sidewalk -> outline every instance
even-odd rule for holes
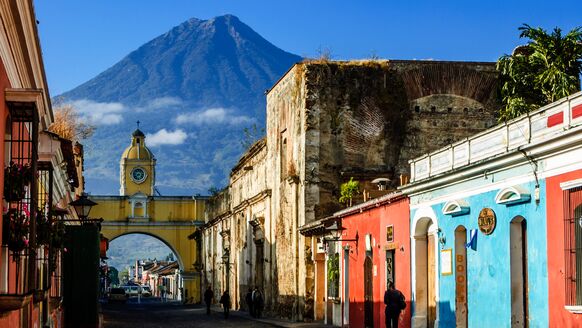
[[[251,321],[261,322],[262,323],[271,325],[275,327],[297,328],[304,327],[309,327],[313,328],[320,327],[332,327],[321,322],[313,322],[309,323],[305,322],[292,322],[294,321],[278,318],[273,318],[267,317],[255,318],[251,316],[248,312],[244,311],[235,311],[231,310],[228,315]],[[211,311],[219,313],[223,313],[223,309],[218,306],[212,306]]]

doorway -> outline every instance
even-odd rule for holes
[[[374,327],[373,312],[373,271],[373,265],[371,256],[366,256],[364,267],[364,320],[365,320],[364,325],[366,327]]]
[[[458,226],[455,230],[455,259],[454,263],[455,267],[455,301],[456,305],[455,309],[456,323],[456,327],[463,328],[468,327],[468,317],[467,294],[467,252],[466,250],[467,234],[466,228],[462,226]]]
[[[526,221],[522,216],[517,216],[510,222],[510,255],[511,277],[511,327],[528,327],[528,293],[527,256],[527,228]]]
[[[437,315],[436,270],[437,261],[435,256],[436,250],[436,242],[437,228],[432,219],[426,217],[420,219],[415,226],[414,244],[415,268],[415,283],[414,296],[416,300],[412,326],[434,327]]]
[[[387,250],[386,253],[386,261],[385,265],[386,269],[386,291],[388,288],[389,282],[393,282],[396,287],[395,276],[395,270],[394,255],[395,251],[393,250]]]

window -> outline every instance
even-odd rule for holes
[[[582,305],[582,187],[578,187],[564,191],[564,206],[565,244],[566,296],[566,305]]]
[[[335,252],[337,253],[332,254],[328,257],[327,268],[327,294],[329,298],[339,298],[339,281],[340,277],[339,264],[339,253]]]
[[[283,137],[282,140],[280,152],[280,162],[281,180],[285,179],[286,178],[288,174],[287,167],[287,139]]]
[[[36,230],[38,198],[37,181],[38,115],[35,103],[22,102],[7,102],[10,115],[7,119],[6,132],[4,143],[4,157],[6,161],[4,165],[3,220],[1,256],[0,268],[3,276],[3,281],[0,285],[0,294],[25,295],[36,289],[35,282],[29,281],[28,274],[35,271],[35,267],[22,270],[18,268],[27,268],[30,263],[36,266],[36,259],[31,260],[37,253],[29,254],[29,247],[36,244],[36,235],[29,232]],[[15,281],[15,284],[8,284],[9,281]]]

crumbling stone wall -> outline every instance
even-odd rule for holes
[[[297,235],[296,228],[331,214],[339,209],[339,186],[351,176],[368,178],[383,177],[390,179],[389,189],[399,185],[399,175],[408,173],[408,159],[436,149],[487,128],[495,123],[495,113],[498,108],[496,94],[496,74],[492,63],[421,62],[415,61],[369,61],[365,62],[310,62],[297,64],[274,86],[267,96],[267,148],[268,184],[273,187],[272,212],[276,219],[276,254],[294,254],[294,256],[277,257],[277,270],[280,311],[291,308],[291,313],[283,313],[296,320],[311,315],[306,312],[305,300],[314,294],[313,262],[310,255],[312,243]],[[296,177],[290,177],[290,167],[295,167]]]
[[[365,62],[325,62],[304,64],[306,90],[305,111],[308,115],[305,125],[306,131],[317,130],[317,140],[305,140],[317,145],[311,153],[306,153],[306,166],[317,166],[318,203],[306,203],[306,211],[313,211],[306,222],[324,217],[339,209],[339,185],[351,176],[375,174],[391,179],[391,189],[399,185],[399,174],[408,174],[408,160],[479,132],[495,124],[498,106],[496,85],[497,77],[493,63],[436,62],[430,61],[369,61]]]
[[[254,233],[248,223],[259,213],[264,213],[265,253],[270,258],[264,267],[266,303],[273,305],[268,310],[295,320],[312,317],[315,285],[319,283],[314,275],[312,240],[299,234],[298,227],[329,215],[339,209],[339,186],[351,176],[364,179],[368,186],[373,178],[384,177],[390,180],[389,189],[398,186],[399,175],[409,173],[408,160],[474,134],[495,124],[495,113],[498,107],[496,92],[497,77],[492,63],[470,63],[419,61],[393,61],[329,62],[303,62],[291,68],[267,94],[266,138],[262,150],[245,154],[233,170],[227,196],[208,208],[208,222],[219,217],[229,221],[232,255],[236,265],[238,296],[241,300],[253,277],[247,262],[253,263],[257,255],[248,249]],[[269,190],[268,195],[259,196],[263,189]]]

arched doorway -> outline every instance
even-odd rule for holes
[[[464,226],[460,225],[455,230],[455,258],[454,262],[455,278],[455,305],[456,327],[461,328],[468,327],[468,317],[467,294],[467,253],[466,249],[467,237],[467,232]]]
[[[526,221],[522,216],[517,216],[510,221],[510,255],[511,277],[511,327],[528,327],[528,296],[527,251],[527,228]]]
[[[434,327],[437,317],[437,258],[436,254],[437,250],[437,226],[432,218],[422,217],[416,223],[414,233],[414,246],[415,284],[414,289],[415,305],[413,323],[413,327]]]

